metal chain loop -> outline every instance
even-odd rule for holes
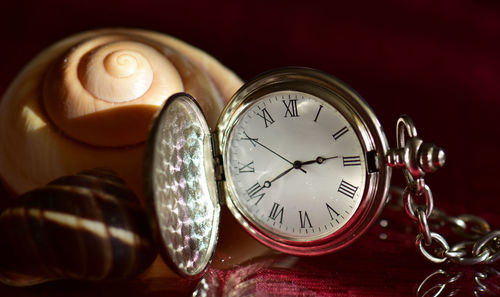
[[[500,230],[491,231],[490,225],[483,218],[469,214],[465,214],[455,217],[450,216],[441,210],[434,207],[434,200],[431,189],[425,182],[424,177],[426,173],[433,172],[444,165],[445,159],[444,151],[431,144],[424,143],[417,135],[417,131],[413,122],[408,116],[403,116],[398,120],[397,129],[397,148],[389,151],[387,157],[387,164],[391,167],[402,168],[406,177],[407,185],[402,194],[404,206],[408,216],[417,223],[419,231],[415,244],[423,256],[432,262],[436,263],[451,262],[464,265],[489,264],[500,259]],[[437,228],[449,226],[453,232],[466,240],[451,246],[443,236],[431,229],[435,224]],[[424,198],[425,204],[416,204],[416,200]]]
[[[440,246],[440,250],[435,249],[433,252],[428,252],[425,248],[423,244],[422,244],[424,236],[421,234],[417,235],[416,241],[416,245],[419,249],[422,255],[423,255],[429,260],[434,263],[443,263],[448,259],[443,251],[449,251],[450,247],[446,240],[441,235],[437,233],[431,232],[430,234],[431,238],[437,242]]]
[[[433,198],[432,193],[429,187],[426,184],[423,189],[423,193],[421,194],[416,193],[411,190],[411,187],[408,186],[405,190],[403,195],[404,199],[405,210],[410,218],[415,221],[420,221],[416,214],[416,209],[425,209],[426,218],[429,218],[432,212],[434,207],[433,202]],[[415,207],[415,198],[423,195],[425,199],[425,205],[422,205]]]

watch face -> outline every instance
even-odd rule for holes
[[[274,70],[263,74],[242,86],[227,105],[218,122],[216,147],[222,157],[224,184],[227,207],[243,227],[260,242],[276,250],[297,255],[320,255],[343,248],[361,236],[377,218],[385,204],[392,170],[385,164],[385,157],[388,149],[387,140],[373,112],[362,98],[345,84],[327,74],[311,69],[294,67]]]
[[[340,229],[352,218],[359,206],[364,194],[367,169],[364,150],[356,131],[342,114],[333,106],[324,100],[311,94],[290,90],[285,90],[266,94],[255,100],[240,115],[230,131],[225,160],[227,181],[231,185],[233,201],[242,214],[255,226],[261,229],[272,237],[289,241],[304,242],[317,240],[328,236]]]

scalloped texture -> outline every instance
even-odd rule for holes
[[[0,103],[0,176],[13,192],[19,194],[45,184],[56,177],[75,173],[87,168],[106,167],[115,170],[138,194],[142,196],[142,162],[144,145],[151,119],[156,111],[170,95],[179,91],[185,91],[197,98],[207,117],[210,126],[214,127],[222,107],[242,84],[241,80],[232,72],[206,53],[170,36],[154,32],[135,29],[105,29],[81,33],[67,38],[46,49],[33,59],[12,82]],[[113,88],[122,89],[120,80],[137,74],[141,80],[128,95],[121,94],[110,100],[107,94],[111,93]],[[159,71],[152,68],[152,78],[148,72],[147,67],[153,67],[152,58],[142,52],[136,55],[137,49],[155,52],[162,64],[162,70],[169,69],[173,71],[167,74],[166,82],[160,82],[162,77],[156,77]],[[104,57],[104,67],[110,81],[119,81],[116,85],[92,78],[93,74],[104,70],[89,60],[95,56]],[[71,66],[70,56],[87,47],[92,50],[81,55],[78,67]],[[110,66],[117,57],[126,66],[114,68]],[[64,84],[77,87],[77,91],[64,89]],[[115,49],[112,54],[103,54],[107,47]],[[86,103],[86,99],[96,96],[96,100]],[[122,47],[127,44],[132,45],[133,50]],[[64,81],[65,77],[71,76],[75,80]],[[103,46],[103,39],[110,43]],[[157,95],[148,97],[149,92]],[[140,67],[142,73],[136,73]]]

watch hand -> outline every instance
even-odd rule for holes
[[[274,151],[258,141],[258,138],[252,138],[247,135],[245,131],[242,132],[245,134],[246,138],[240,138],[244,140],[249,140],[253,145],[257,144],[261,146],[267,150],[271,152],[282,159],[290,164],[295,166],[293,162],[290,161],[284,157]],[[307,173],[306,171],[299,166],[299,168],[296,169],[298,169],[305,173]]]
[[[327,160],[331,159],[338,158],[338,156],[334,156],[326,158],[319,156],[316,159],[303,162],[302,161],[302,165],[306,165],[316,163],[321,164],[325,162]]]
[[[263,187],[268,188],[272,185],[271,184],[288,173],[294,169],[301,169],[301,166],[303,163],[299,161],[295,161],[293,164],[293,166],[287,169],[278,175],[270,181],[268,181],[266,180],[263,185]]]

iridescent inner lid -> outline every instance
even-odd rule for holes
[[[154,121],[149,137],[146,150],[145,179],[145,191],[153,227],[157,232],[160,243],[160,250],[165,261],[180,274],[187,277],[197,277],[201,275],[210,261],[216,245],[220,212],[220,207],[218,202],[209,128],[201,110],[193,98],[185,93],[179,93],[170,97]]]

